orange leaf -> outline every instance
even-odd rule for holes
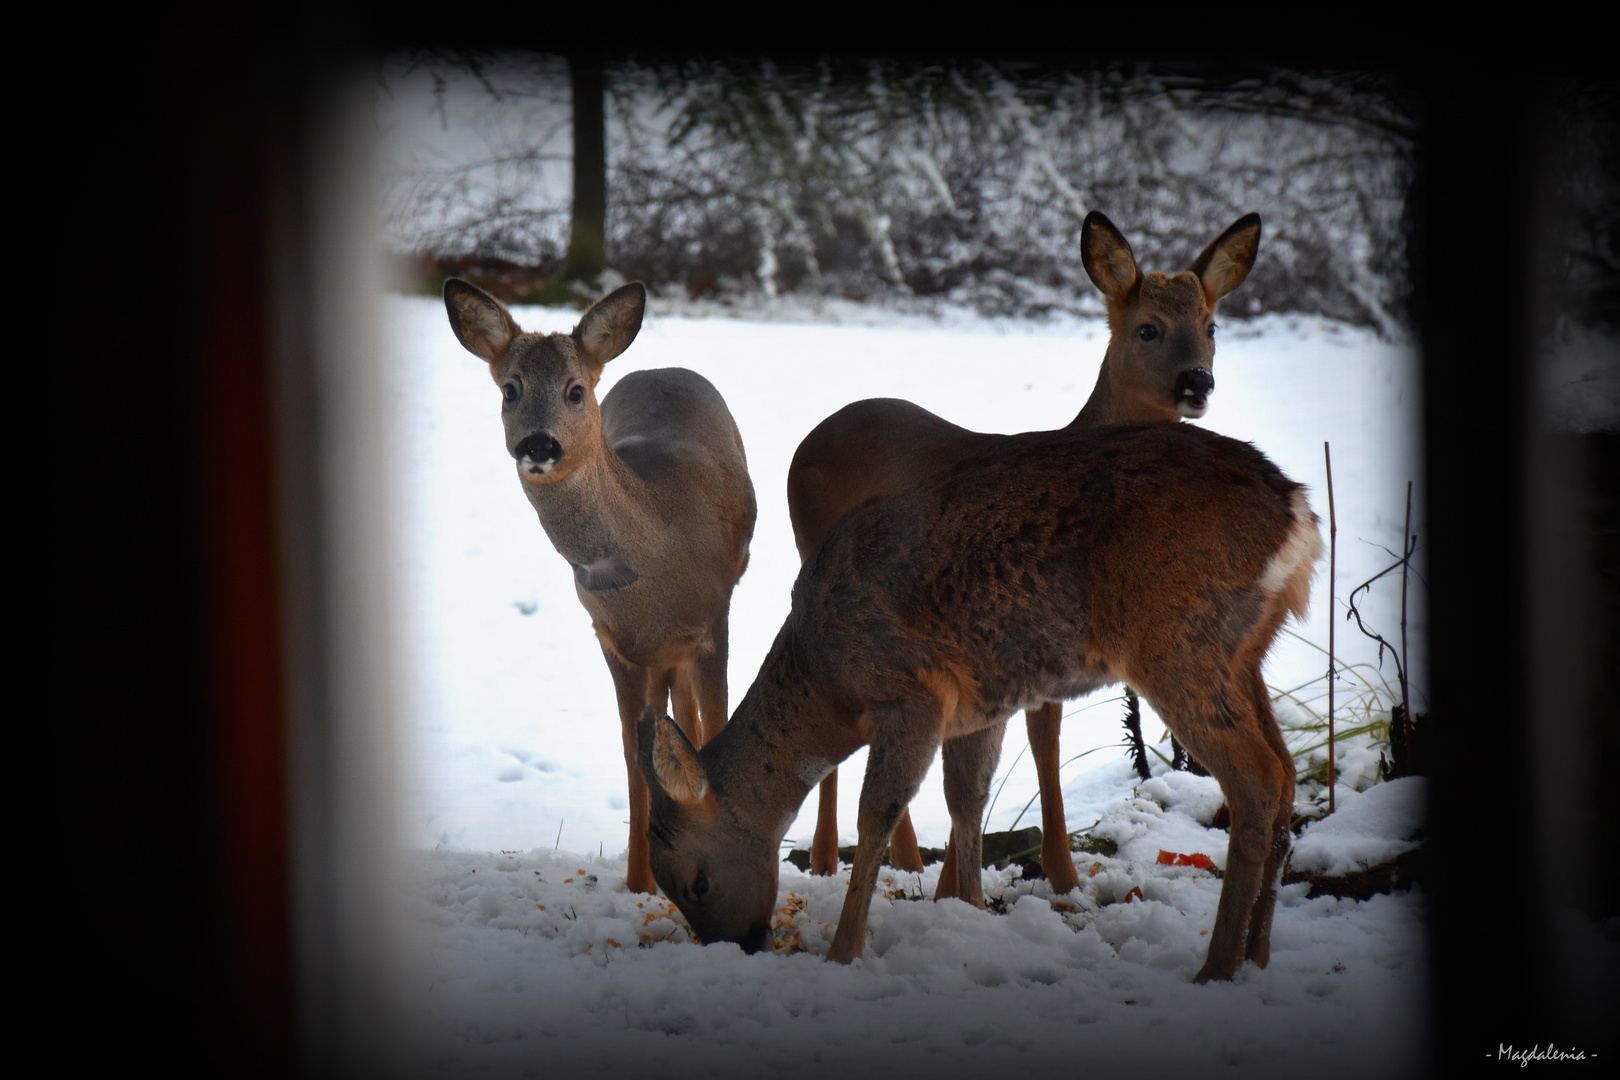
[[[1140,886],[1136,886],[1126,894],[1126,903],[1136,900],[1144,899],[1141,891]]]
[[[1171,865],[1175,865],[1178,856],[1174,853],[1161,849],[1158,853],[1157,860],[1159,864]]]

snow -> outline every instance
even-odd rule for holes
[[[1364,792],[1347,791],[1340,795],[1334,815],[1310,824],[1294,847],[1290,864],[1292,869],[1303,873],[1340,876],[1383,863],[1419,846],[1412,838],[1422,824],[1427,796],[1426,781],[1418,776],[1375,785]]]
[[[1423,1063],[1426,995],[1424,899],[1417,891],[1355,902],[1306,895],[1305,884],[1285,886],[1279,898],[1269,968],[1245,967],[1231,985],[1193,986],[1188,980],[1202,962],[1221,882],[1206,870],[1158,865],[1161,845],[1204,851],[1224,863],[1225,837],[1191,815],[1213,808],[1212,781],[1183,774],[1158,775],[1130,796],[1132,773],[1115,765],[1096,778],[1115,806],[1094,834],[1125,838],[1116,856],[1077,854],[1086,884],[1081,895],[1053,898],[1044,881],[1023,882],[1014,870],[984,872],[986,894],[1005,903],[1006,915],[976,910],[959,901],[930,902],[938,865],[917,876],[886,870],[872,907],[867,955],[846,968],[824,962],[848,877],[814,878],[783,863],[780,884],[786,916],[777,936],[800,947],[748,958],[735,945],[693,946],[668,901],[623,891],[625,860],[581,857],[543,850],[518,853],[443,851],[413,853],[413,907],[422,935],[413,968],[421,990],[418,1032],[430,1059],[448,1076],[503,1076],[586,1068],[592,1075],[635,1076],[667,1071],[717,1076],[818,1076],[830,1069],[860,1076],[954,1076],[1015,1067],[1128,1069],[1143,1075],[1181,1075],[1196,1067],[1230,1075],[1417,1073]]]
[[[565,563],[551,548],[521,492],[500,434],[498,389],[455,341],[437,298],[388,297],[383,310],[396,362],[399,530],[410,540],[396,573],[404,610],[401,692],[412,759],[404,835],[420,946],[411,951],[423,1051],[438,1072],[476,1077],[585,1069],[594,1074],[821,1075],[829,1069],[908,1077],[1016,1067],[1121,1067],[1156,1075],[1196,1067],[1243,1074],[1422,1069],[1426,1018],[1424,896],[1415,890],[1358,903],[1282,889],[1269,968],[1244,967],[1231,985],[1194,987],[1221,883],[1214,872],[1158,863],[1159,851],[1205,854],[1224,867],[1227,834],[1209,826],[1221,801],[1215,782],[1154,764],[1154,778],[1141,783],[1118,750],[1120,706],[1108,693],[1066,706],[1065,754],[1064,789],[1069,827],[1118,845],[1112,855],[1075,854],[1085,887],[1066,899],[1009,871],[985,871],[986,894],[1005,904],[1005,915],[909,898],[931,896],[939,870],[889,876],[873,903],[866,957],[847,968],[824,963],[845,880],[809,877],[782,863],[780,953],[745,958],[734,946],[695,947],[665,901],[625,892],[626,782],[612,685]],[[607,371],[600,394],[629,369],[678,365],[699,370],[721,390],[740,426],[760,507],[750,568],[732,598],[731,704],[739,702],[785,614],[797,563],[783,493],[791,452],[818,421],[855,398],[898,395],[979,431],[1033,430],[1066,424],[1090,393],[1108,336],[1101,321],[1006,322],[948,310],[931,319],[836,303],[772,301],[746,318],[654,296],[640,337]],[[1322,441],[1332,442],[1339,537],[1338,604],[1399,551],[1407,479],[1418,480],[1413,531],[1423,537],[1418,382],[1411,346],[1323,319],[1269,316],[1223,323],[1207,427],[1255,443],[1309,489],[1326,526]],[[1388,658],[1340,621],[1339,727],[1362,729],[1338,748],[1340,815],[1305,829],[1294,867],[1339,873],[1408,849],[1421,825],[1422,782],[1377,785],[1375,725],[1394,700]],[[1280,641],[1265,669],[1297,750],[1319,741],[1304,725],[1322,712],[1329,606],[1323,560],[1309,619]],[[1035,781],[1021,723],[1012,723],[988,828],[1038,823]],[[936,765],[911,810],[922,843],[942,847],[949,827]],[[1408,615],[1414,692],[1426,685],[1424,590],[1414,578]],[[1398,637],[1399,580],[1375,585],[1363,615],[1388,638]],[[864,752],[842,764],[840,839],[851,844]],[[528,330],[569,330],[577,312],[517,307],[515,317]],[[814,827],[814,799],[787,832],[802,847]],[[1145,735],[1160,740],[1163,724],[1145,710]]]

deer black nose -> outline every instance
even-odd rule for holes
[[[739,945],[746,954],[755,954],[768,948],[771,943],[772,937],[771,931],[768,925],[758,925],[753,928],[738,941]]]
[[[563,455],[563,449],[558,441],[549,432],[540,432],[522,439],[513,452],[521,468],[532,473],[542,474],[549,471]]]
[[[1212,392],[1215,384],[1212,374],[1207,368],[1194,368],[1182,372],[1176,381],[1175,390],[1178,399],[1187,397],[1202,398]]]

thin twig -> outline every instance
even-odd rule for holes
[[[1006,831],[1015,831],[1022,818],[1040,795],[1038,786],[1036,792],[1030,799]],[[1091,753],[1114,746],[1116,747],[1120,744],[1106,744],[1078,754],[1062,763],[1058,766],[1059,771],[1067,765]]]
[[[1404,718],[1409,724],[1411,720],[1411,709],[1408,696],[1407,617],[1408,571],[1411,555],[1415,550],[1415,539],[1410,530],[1412,493],[1412,481],[1408,480],[1405,519],[1403,530],[1401,613],[1401,702],[1404,712]]]
[[[1336,811],[1335,731],[1334,727],[1335,707],[1335,633],[1336,619],[1332,617],[1336,599],[1335,579],[1336,571],[1336,522],[1329,442],[1325,441],[1324,446],[1330,517],[1330,571],[1329,575],[1330,605],[1328,656],[1328,737],[1327,748],[1328,770],[1329,815]]]
[[[1388,574],[1400,568],[1409,558],[1411,551],[1415,551],[1415,545],[1405,558],[1397,558],[1397,561],[1353,589],[1347,602],[1347,618],[1354,618],[1363,634],[1379,643],[1379,660],[1381,664],[1385,648],[1388,649],[1398,669],[1398,678],[1402,685],[1406,685],[1403,658],[1395,645],[1367,626],[1356,603],[1356,596],[1365,591],[1370,593],[1370,586]]]

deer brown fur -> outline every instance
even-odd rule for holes
[[[524,491],[554,547],[573,567],[578,598],[589,613],[615,686],[630,790],[629,889],[651,893],[655,887],[647,856],[647,789],[635,761],[635,722],[648,707],[663,711],[668,700],[688,738],[700,744],[725,726],[727,711],[728,608],[733,589],[745,569],[757,510],[739,432],[719,392],[701,375],[680,367],[627,373],[598,405],[595,390],[605,364],[624,351],[639,333],[647,295],[640,282],[622,286],[589,308],[571,334],[524,334],[503,306],[468,282],[449,279],[443,293],[452,328],[462,345],[485,361],[502,393],[506,442]]]
[[[1173,275],[1140,271],[1126,239],[1103,214],[1091,212],[1081,227],[1081,260],[1091,279],[1106,297],[1111,337],[1092,395],[1066,430],[1077,431],[1124,423],[1167,422],[1203,416],[1213,387],[1214,317],[1217,302],[1245,280],[1257,253],[1261,227],[1258,214],[1243,216],[1206,247],[1189,269]],[[939,474],[1005,438],[960,428],[907,401],[871,398],[844,407],[811,432],[796,451],[788,477],[788,505],[801,560],[809,560],[838,519],[868,499],[898,492]],[[1028,710],[1026,722],[1037,768],[1042,808],[1042,863],[1056,892],[1065,893],[1080,885],[1068,849],[1066,822],[1058,783],[1060,704],[1051,700]],[[822,782],[816,831],[811,848],[811,871],[828,875],[837,869],[836,770]],[[896,867],[920,872],[922,861],[907,812],[896,827],[891,856]],[[953,896],[955,845],[949,845],[939,896]]]
[[[1007,717],[1032,703],[1071,698],[1122,680],[1138,689],[1222,786],[1233,816],[1226,870],[1209,952],[1197,980],[1228,979],[1246,958],[1265,965],[1278,873],[1288,846],[1295,774],[1261,679],[1261,663],[1287,614],[1303,614],[1321,538],[1303,491],[1251,446],[1184,425],[1157,424],[1014,435],[899,494],[869,501],[840,520],[800,571],[789,616],[726,730],[698,751],[667,718],[650,709],[639,724],[640,763],[651,787],[650,854],[654,876],[703,941],[737,941],[751,952],[768,944],[781,840],[811,786],[863,743],[871,747],[860,800],[858,849],[830,957],[845,962],[863,952],[866,914],[889,837],[943,742],[959,896],[980,905],[980,822]]]

